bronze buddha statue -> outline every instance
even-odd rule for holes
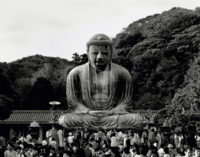
[[[119,127],[135,127],[142,124],[142,121],[145,119],[138,113],[131,113],[132,105],[132,79],[129,73],[126,69],[119,65],[112,63],[112,56],[113,50],[112,43],[111,39],[107,36],[103,34],[97,34],[90,39],[87,44],[87,48],[88,62],[72,69],[68,75],[67,80],[66,91],[69,110],[69,113],[62,115],[59,119],[59,123],[65,127],[104,127],[108,128]]]

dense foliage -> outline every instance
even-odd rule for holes
[[[0,95],[6,96],[13,101],[14,109],[50,109],[49,101],[61,101],[61,107],[66,109],[67,105],[66,102],[65,83],[65,79],[67,75],[68,71],[74,67],[73,63],[68,61],[64,59],[51,57],[46,57],[39,55],[35,55],[18,60],[14,62],[8,63],[2,63],[0,73],[0,82],[1,86],[0,91]]]
[[[194,59],[199,50],[200,36],[200,15],[198,11],[189,10],[180,8],[172,8],[171,10],[136,21],[131,24],[114,38],[116,56],[125,58],[131,61],[132,65],[130,72],[131,72],[133,79],[134,96],[133,97],[135,104],[134,108],[144,108],[159,109],[164,107],[165,105],[170,104],[175,92],[184,82],[184,77],[189,66],[189,62]]]
[[[200,53],[198,53],[194,60],[193,59],[189,65],[189,68],[184,78],[184,83],[177,90],[170,104],[165,107],[166,108],[161,109],[159,113],[156,118],[158,120],[162,123],[166,117],[170,117],[173,122],[173,124],[187,124],[190,122],[199,122],[200,118],[200,111],[199,113],[200,107]]]

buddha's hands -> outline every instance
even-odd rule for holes
[[[111,115],[114,113],[112,111],[102,110],[98,110],[94,111],[96,110],[93,110],[89,111],[89,114],[95,116],[106,116]]]
[[[124,105],[118,105],[118,106],[111,110],[114,114],[124,114],[128,113]]]
[[[86,107],[82,105],[78,105],[74,112],[72,113],[79,114],[85,114],[89,113],[89,109]]]

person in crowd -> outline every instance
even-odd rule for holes
[[[155,142],[156,138],[156,134],[154,129],[152,128],[149,133],[149,138],[148,136],[149,144],[150,145],[151,145]]]
[[[111,138],[111,147],[114,148],[118,147],[119,143],[119,140],[117,136],[116,137],[116,133],[112,133]]]
[[[64,134],[63,131],[60,127],[59,130],[57,132],[59,142],[58,145],[60,147],[64,147],[64,136],[63,138]]]
[[[123,152],[122,157],[131,157],[130,149],[127,147],[125,147]]]
[[[170,157],[175,157],[176,152],[175,152],[173,144],[169,143],[167,147],[168,147],[170,155]]]
[[[16,157],[25,157],[24,153],[23,152],[21,147],[19,146],[17,146],[16,149]]]
[[[158,146],[157,146],[159,149],[162,143],[162,139],[160,131],[157,131],[156,138],[156,142],[157,140]]]
[[[14,143],[10,142],[7,144],[7,149],[4,153],[4,157],[16,157],[17,154],[16,153]]]
[[[28,144],[28,150],[25,152],[25,156],[28,157],[33,157],[37,155],[38,153],[34,146],[32,144]]]
[[[130,154],[131,152],[131,157],[135,157],[135,156],[139,150],[138,151],[138,147],[135,143],[134,145],[131,145]]]
[[[194,156],[195,157],[200,157],[200,147],[196,147],[195,149]]]
[[[3,156],[5,147],[6,147],[6,141],[4,136],[0,136],[0,156]]]
[[[72,133],[73,132],[69,132],[69,135],[67,139],[69,145],[73,145],[72,144],[74,141],[74,137]]]
[[[50,147],[49,157],[57,157],[56,149],[54,147]]]
[[[193,152],[194,153],[192,148],[190,147],[189,146],[186,150],[185,155],[185,157],[193,157],[194,156]]]
[[[89,144],[88,142],[85,146],[84,152],[85,150],[85,156],[88,157],[92,157],[92,150],[91,152]]]
[[[152,152],[150,156],[151,157],[159,157],[157,150],[157,147],[153,147]]]
[[[140,144],[137,152],[135,156],[136,157],[145,157],[148,151],[147,147],[146,146],[142,144],[141,146]]]
[[[57,149],[57,143],[55,139],[56,138],[52,138],[52,139],[49,143],[50,146],[56,149]]]
[[[159,149],[158,150],[158,155],[159,157],[163,157],[165,153],[164,150],[164,144],[161,144]]]
[[[111,157],[111,147],[110,149],[109,145],[105,145],[103,149],[105,157]]]
[[[70,151],[66,150],[65,150],[62,157],[71,157],[71,155]]]
[[[26,136],[26,137],[25,141],[30,144],[32,143],[32,137],[29,131]]]
[[[169,150],[169,148],[168,147],[164,147],[164,156],[162,157],[170,157]]]

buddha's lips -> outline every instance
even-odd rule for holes
[[[101,61],[102,62],[97,62],[94,64],[99,65],[105,65],[105,62]]]
[[[96,65],[105,65],[107,63],[103,60],[105,59],[96,59],[95,62]]]
[[[104,62],[96,62],[95,65],[98,66],[106,66],[106,63]]]

